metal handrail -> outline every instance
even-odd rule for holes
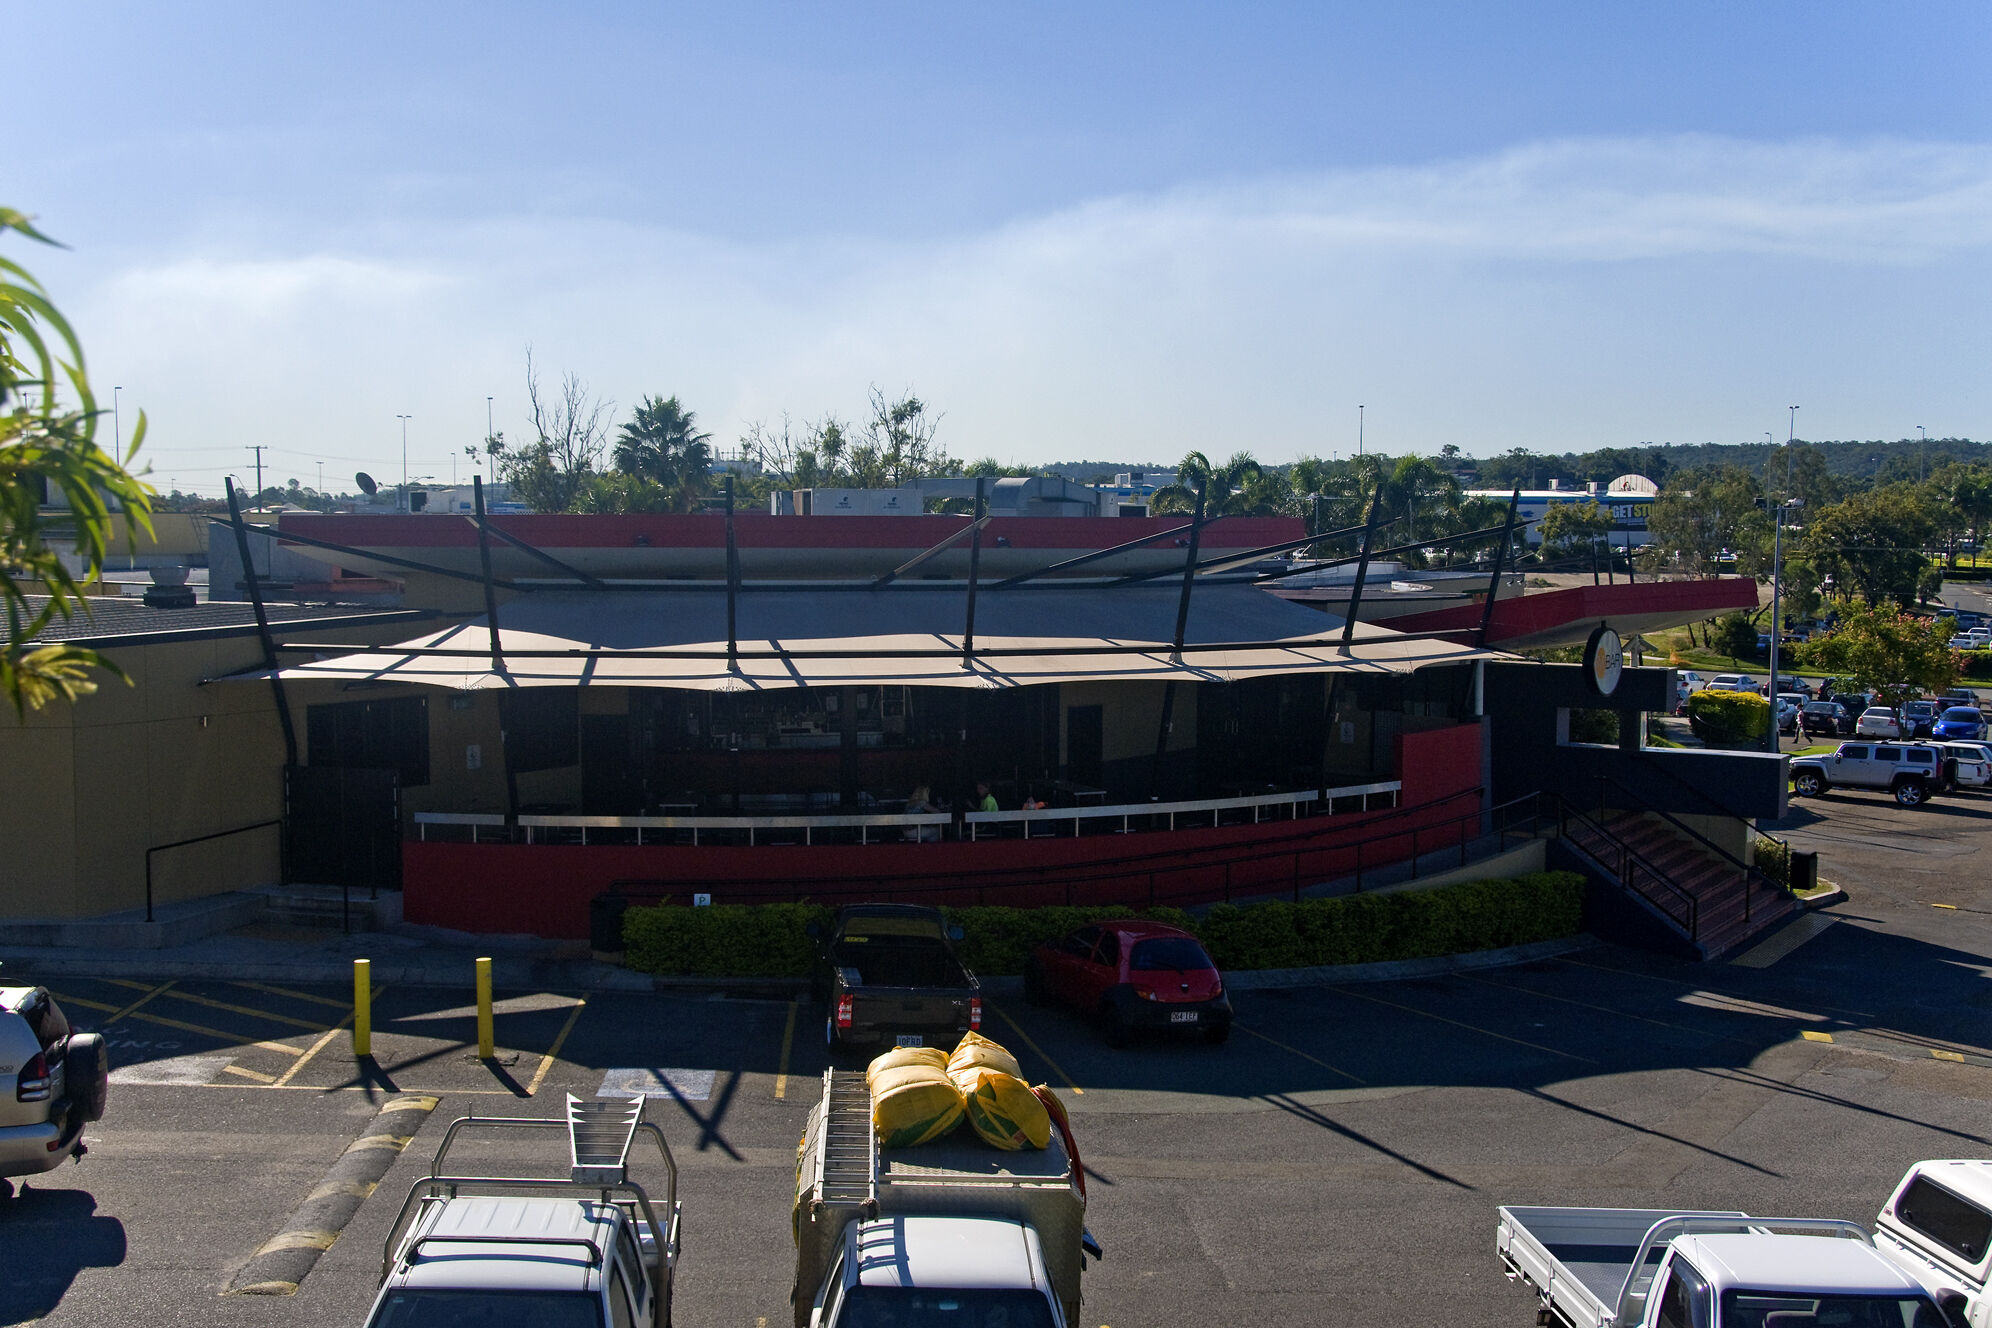
[[[1665,810],[1651,807],[1642,796],[1616,779],[1609,776],[1599,775],[1600,785],[1609,784],[1637,801],[1637,807],[1628,809],[1658,816],[1671,827],[1686,834],[1740,870],[1745,875],[1744,917],[1747,922],[1751,915],[1751,903],[1748,885],[1753,879],[1780,893],[1789,893],[1789,884],[1781,884],[1756,864],[1743,860]],[[1759,836],[1789,851],[1788,843],[1758,831]]]
[[[1401,781],[1384,781],[1322,790],[1316,788],[1244,797],[1049,809],[962,813],[959,817],[971,840],[979,838],[978,826],[1018,825],[1028,834],[1032,825],[1072,822],[1076,833],[1081,822],[1120,820],[1120,833],[1130,832],[1130,820],[1167,816],[1172,830],[1177,816],[1210,814],[1214,820],[1226,812],[1251,810],[1255,824],[1262,820],[1262,808],[1293,808],[1292,819],[1300,819],[1299,807],[1315,803],[1326,809],[1312,815],[1332,815],[1335,801],[1401,792]],[[751,847],[758,831],[802,829],[804,844],[811,844],[815,830],[858,828],[860,843],[868,843],[872,828],[901,830],[954,825],[956,813],[837,813],[758,816],[614,816],[520,815],[516,823],[529,834],[536,829],[578,829],[585,846],[589,829],[634,830],[640,846],[644,830],[690,831],[695,846],[702,830],[747,835]],[[426,841],[428,825],[454,825],[493,828],[505,826],[506,819],[502,814],[415,812],[418,839]]]
[[[948,879],[936,881],[931,873],[905,872],[864,878],[876,897],[886,900],[973,888],[981,900],[987,888],[1027,885],[1056,873],[1070,902],[1074,887],[1105,881],[1126,884],[1147,878],[1147,907],[1202,894],[1201,890],[1165,896],[1157,887],[1160,875],[1206,867],[1222,867],[1225,873],[1224,900],[1231,901],[1234,868],[1277,859],[1292,859],[1292,897],[1298,902],[1305,881],[1300,862],[1305,854],[1355,852],[1355,889],[1361,893],[1365,871],[1407,859],[1393,854],[1382,864],[1364,864],[1362,850],[1366,845],[1410,839],[1413,866],[1421,855],[1417,837],[1493,819],[1503,851],[1511,834],[1529,836],[1539,832],[1542,816],[1538,794],[1530,794],[1490,808],[1481,808],[1428,824],[1386,830],[1355,840],[1320,845],[1294,844],[1296,840],[1316,837],[1314,832],[1294,832],[1251,846],[1253,851],[1237,852],[1232,848],[1170,849],[1118,858],[1095,871],[1073,874],[1059,864],[952,872]],[[665,898],[673,894],[723,891],[732,898],[778,895],[794,900],[807,899],[816,888],[849,888],[849,875],[805,877],[785,876],[775,891],[755,891],[753,879],[674,877],[668,880],[621,879],[611,884],[613,892],[625,896]],[[1422,813],[1466,797],[1479,798],[1484,790],[1475,788],[1386,815],[1385,820]],[[1457,839],[1462,867],[1474,835],[1461,833]],[[1526,816],[1503,816],[1522,806],[1529,809]],[[1206,855],[1220,852],[1227,855],[1213,863]],[[1140,902],[1125,896],[1120,902]]]
[[[1631,867],[1636,864],[1658,883],[1686,902],[1686,918],[1675,918],[1694,942],[1699,940],[1699,899],[1629,845],[1599,819],[1590,816],[1561,795],[1548,794],[1555,799],[1559,808],[1559,829],[1567,843],[1570,839],[1565,822],[1574,819],[1595,832],[1618,851],[1620,858],[1618,877],[1621,884],[1646,899],[1671,917],[1676,916],[1662,901],[1637,885]],[[1579,845],[1577,849],[1606,867],[1602,858]]]
[[[1666,767],[1665,763],[1651,760],[1640,762],[1641,768],[1660,774],[1682,789],[1692,794],[1714,810],[1707,814],[1728,815],[1728,810],[1703,790]],[[1788,842],[1758,830],[1760,836],[1789,850]]]

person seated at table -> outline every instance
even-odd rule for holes
[[[943,809],[933,803],[929,786],[922,785],[914,788],[909,796],[906,808],[907,814],[928,814],[941,812]],[[938,842],[941,837],[941,827],[936,824],[924,824],[908,828],[907,839],[917,842]]]
[[[986,781],[977,781],[974,787],[974,796],[972,800],[972,809],[981,812],[993,812],[1001,810]]]

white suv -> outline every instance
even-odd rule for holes
[[[99,1034],[74,1032],[60,1008],[45,989],[38,987],[0,987],[0,1177],[35,1175],[52,1170],[69,1157],[80,1159],[85,1151],[80,1139],[85,1125],[100,1119],[106,1107],[108,1066],[104,1044]],[[7,1183],[0,1179],[0,1194],[6,1193]]]
[[[1832,755],[1802,757],[1792,760],[1790,770],[1794,792],[1804,796],[1816,796],[1834,787],[1862,788],[1890,792],[1901,806],[1915,807],[1955,785],[1957,768],[1954,754],[1932,744],[1846,742]]]

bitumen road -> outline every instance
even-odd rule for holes
[[[1714,1208],[1871,1220],[1904,1167],[1921,1157],[1992,1156],[1991,879],[1973,863],[1992,837],[1992,797],[1961,795],[1915,811],[1852,792],[1798,803],[1779,833],[1810,849],[1850,897],[1734,963],[1696,964],[1607,945],[1523,966],[1408,981],[1236,993],[1239,1029],[1228,1045],[1161,1041],[1110,1050],[1075,1016],[996,1001],[987,1030],[1064,1096],[1092,1179],[1088,1222],[1108,1253],[1086,1276],[1084,1325],[1205,1325],[1212,1322],[1513,1325],[1533,1322],[1532,1297],[1503,1278],[1491,1240],[1502,1203]],[[643,1082],[678,1161],[685,1222],[677,1323],[762,1328],[787,1321],[795,1147],[825,1063],[821,1010],[806,1001],[677,994],[501,991],[495,1058],[478,1059],[470,990],[390,986],[375,995],[373,1058],[351,1054],[349,989],[284,983],[51,977],[77,1022],[104,1030],[118,1068],[108,1116],[85,1136],[91,1152],[0,1204],[0,1323],[245,1326],[360,1325],[377,1284],[383,1237],[451,1119],[466,1114],[559,1116],[563,1095]],[[226,1294],[254,1254],[278,1236],[386,1103],[426,1095],[440,1104],[291,1295]],[[560,1136],[547,1135],[541,1166],[562,1166]]]

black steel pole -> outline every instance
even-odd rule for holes
[[[254,613],[266,668],[271,671],[271,686],[285,747],[287,766],[298,765],[297,738],[283,683],[277,674],[278,660],[249,545],[238,496],[231,478],[225,478],[225,486],[236,547],[243,566],[243,575]]]
[[[1180,664],[1186,636],[1187,622],[1197,564],[1201,533],[1205,520],[1207,479],[1198,484],[1173,636],[1172,663]],[[1165,726],[1167,721],[1165,702]]]
[[[1511,543],[1518,507],[1520,490],[1518,481],[1511,493],[1511,498],[1501,540],[1497,547],[1482,619],[1475,641],[1476,646],[1484,648],[1491,623],[1505,561]]]
[[[724,480],[727,597],[726,601],[728,670],[738,673],[737,604],[739,585],[739,569],[734,520],[734,478],[729,474]]]
[[[1343,655],[1350,653],[1353,637],[1369,567],[1374,538],[1382,505],[1383,481],[1379,478],[1370,509],[1362,547],[1358,557],[1356,572],[1339,647]]]
[[[985,478],[977,477],[976,484],[973,531],[971,542],[967,586],[966,613],[961,662],[963,670],[972,670],[982,524],[985,513]]]
[[[490,553],[489,529],[481,476],[474,476],[474,494],[475,516],[479,537],[479,550],[483,584],[483,592],[488,623],[491,666],[494,673],[505,673]]]

